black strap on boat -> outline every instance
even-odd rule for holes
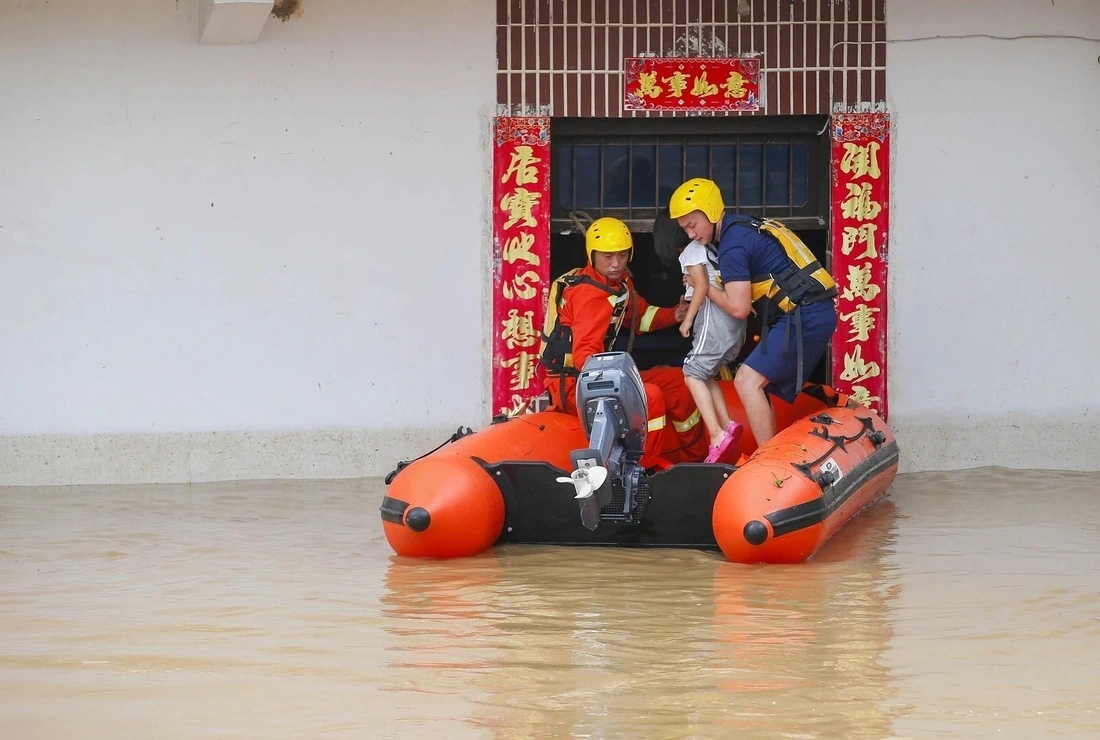
[[[409,465],[439,450],[448,444],[455,442],[465,436],[472,434],[473,430],[469,427],[460,427],[449,438],[435,448],[411,460],[403,461],[398,462],[394,470],[387,475],[384,481],[385,485],[389,486],[399,472]]]
[[[834,436],[830,434],[825,425],[813,428],[808,434],[818,437],[834,444],[826,454],[830,454],[834,450],[838,448],[845,450],[845,444],[849,441],[854,441],[862,436],[863,430],[850,439],[842,435]]]
[[[874,428],[874,423],[870,417],[856,417],[861,423],[861,428],[856,434],[849,436],[834,436],[829,434],[826,424],[836,423],[833,419],[826,414],[821,414],[809,419],[814,422],[823,424],[811,430],[809,434],[826,440],[833,444],[829,449],[813,461],[800,463],[791,463],[792,467],[824,488],[836,482],[832,476],[819,473],[816,477],[811,470],[828,457],[837,449],[846,450],[845,445],[867,436],[877,450],[886,440],[885,433]]]

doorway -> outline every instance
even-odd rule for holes
[[[630,268],[638,291],[652,305],[674,306],[684,290],[678,263],[663,262],[654,248],[652,234],[654,218],[666,207],[674,189],[691,177],[708,177],[720,185],[728,211],[780,220],[796,232],[828,269],[830,141],[827,132],[827,116],[804,116],[656,118],[556,118],[551,120],[551,216],[550,273],[553,278],[585,264],[584,228],[595,219],[606,216],[622,219],[630,228],[636,245]],[[637,337],[632,354],[640,368],[680,364],[692,345],[673,327]],[[830,358],[828,353],[806,377],[811,382],[828,382]],[[752,350],[759,328],[750,317],[748,336],[738,362]]]

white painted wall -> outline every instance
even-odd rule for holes
[[[1095,304],[1100,257],[1100,47],[1100,3],[1095,0],[924,0],[887,0],[889,106],[894,118],[894,178],[892,195],[890,373],[891,421],[902,443],[909,470],[996,464],[1012,467],[1100,469],[1100,384],[1096,379],[1100,332]],[[1022,39],[951,38],[981,34]]]
[[[300,18],[269,20],[256,46],[199,46],[198,0],[0,0],[0,484],[92,482],[380,474],[398,460],[435,444],[461,424],[480,424],[487,416],[486,280],[488,133],[495,95],[494,0],[419,0],[415,3],[306,0]]]
[[[487,417],[488,126],[494,99],[494,0],[425,0],[415,3],[306,0],[302,17],[269,22],[256,46],[200,47],[197,0],[0,0],[0,484],[166,481],[382,474],[397,460],[431,447],[460,424],[478,425]],[[1097,0],[887,0],[889,105],[895,121],[892,202],[890,356],[891,415],[909,471],[994,464],[1018,467],[1100,468],[1100,387],[1091,374],[1100,343],[1091,305],[1100,264],[1100,229],[1088,222],[1100,199],[1100,43],[1068,38],[928,38],[935,36],[1100,36]]]

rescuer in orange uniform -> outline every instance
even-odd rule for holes
[[[607,351],[630,351],[634,335],[664,328],[681,322],[688,308],[682,301],[676,308],[662,308],[649,305],[636,291],[627,268],[633,249],[632,236],[627,226],[618,219],[606,217],[595,221],[586,232],[587,267],[573,270],[553,281],[540,353],[540,363],[545,369],[545,386],[550,391],[555,407],[569,413],[577,413],[575,402],[576,378],[591,354]],[[641,464],[646,468],[663,467],[679,462],[700,462],[706,454],[708,441],[701,424],[699,412],[678,368],[661,367],[641,371],[648,403],[648,430]]]

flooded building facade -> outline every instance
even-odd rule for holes
[[[667,301],[673,288],[646,250],[649,225],[681,179],[703,174],[723,183],[731,208],[786,221],[829,264],[842,287],[842,324],[816,379],[839,385],[888,412],[910,471],[978,466],[1094,468],[1100,394],[1084,378],[1100,339],[1083,306],[1099,258],[1096,231],[1084,217],[1100,195],[1097,79],[1100,74],[1100,14],[1091,0],[950,3],[861,0],[442,1],[412,4],[305,0],[256,26],[255,38],[198,2],[155,5],[119,0],[99,4],[7,1],[0,6],[0,128],[8,139],[0,195],[0,289],[3,293],[0,434],[0,485],[378,475],[439,443],[459,425],[479,425],[537,391],[529,361],[548,280],[574,264],[585,219],[618,215],[637,233],[639,283]]]

